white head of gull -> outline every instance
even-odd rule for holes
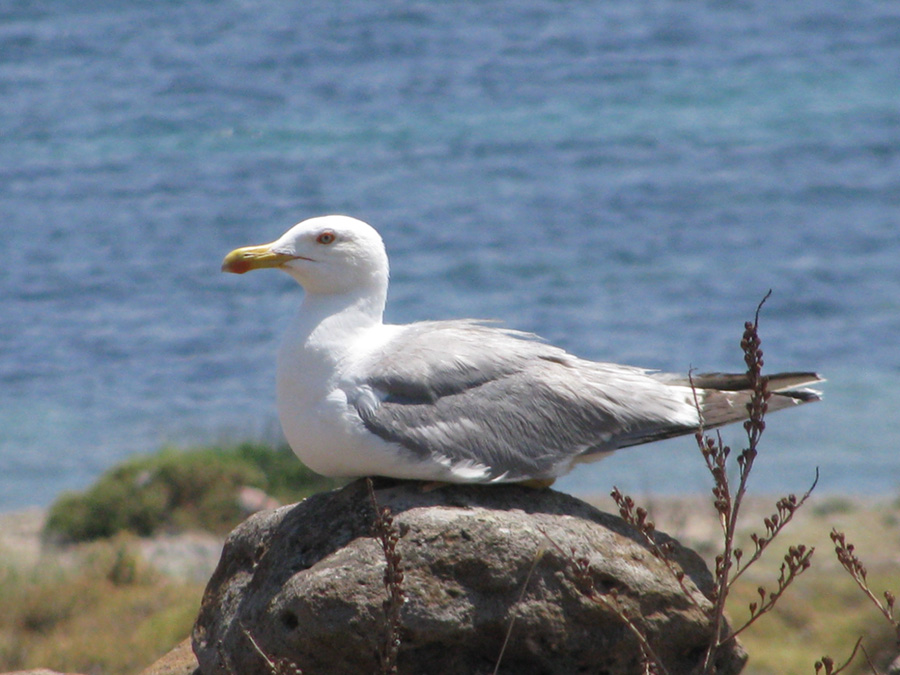
[[[551,482],[581,462],[596,460],[617,449],[694,432],[699,425],[698,402],[706,429],[746,419],[749,383],[746,376],[715,373],[692,376],[696,397],[687,376],[651,372],[646,369],[582,360],[529,334],[490,326],[474,320],[433,321],[387,326],[383,321],[390,268],[382,239],[370,225],[351,217],[334,215],[304,220],[271,244],[236,249],[227,255],[221,269],[239,274],[258,268],[282,268],[305,289],[304,299],[279,351],[277,373],[278,414],[286,437],[299,459],[322,475],[349,477],[375,475],[448,482]],[[769,377],[769,412],[818,399],[819,393],[807,387],[822,379],[814,373],[785,373]]]

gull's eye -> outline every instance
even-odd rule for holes
[[[326,231],[319,234],[316,239],[317,243],[325,245],[328,245],[334,242],[337,236],[331,231]]]

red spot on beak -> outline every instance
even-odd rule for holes
[[[243,274],[251,269],[251,265],[248,260],[241,259],[228,262],[222,266],[222,271],[238,274]]]

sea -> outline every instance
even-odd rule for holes
[[[900,3],[877,0],[554,0],[405,2],[244,0],[2,0],[0,18],[0,510],[49,505],[62,491],[84,489],[118,461],[162,448],[282,438],[274,404],[274,352],[303,291],[285,274],[266,270],[240,277],[220,273],[221,258],[234,247],[267,242],[306,217],[339,212],[371,222],[384,236],[393,267],[387,321],[474,317],[533,332],[581,357],[675,372],[742,371],[741,333],[769,289],[759,322],[767,372],[814,369],[826,377],[823,402],[770,416],[749,490],[766,495],[803,493],[819,473],[817,493],[894,497],[900,480]],[[604,494],[615,486],[636,495],[708,493],[711,481],[692,437],[629,449],[570,473],[556,487],[578,495]],[[723,430],[723,441],[739,449],[744,441],[740,425]]]

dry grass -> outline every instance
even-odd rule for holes
[[[1,549],[0,585],[0,671],[43,667],[65,672],[100,673],[111,675],[137,672],[171,649],[189,633],[199,608],[203,585],[162,575],[139,559],[134,539],[118,538],[109,541],[38,553],[36,559],[27,559],[15,551]]]

